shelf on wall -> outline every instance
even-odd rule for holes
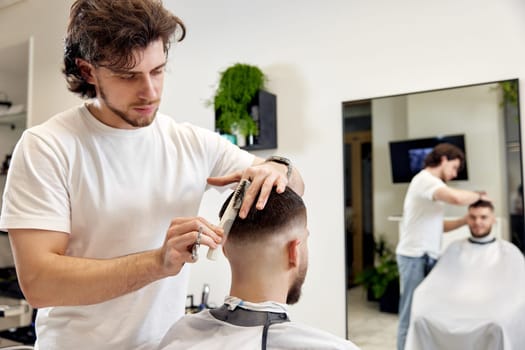
[[[12,129],[14,129],[18,126],[20,126],[24,127],[25,125],[25,121],[26,115],[25,111],[24,111],[12,114],[1,114],[0,112],[0,126],[8,126]]]
[[[276,95],[263,90],[259,90],[254,98],[249,104],[248,109],[249,113],[256,123],[259,131],[259,133],[254,139],[254,143],[240,146],[242,149],[249,150],[265,150],[277,148],[277,100]],[[215,116],[216,124],[220,115],[220,111],[215,111]]]

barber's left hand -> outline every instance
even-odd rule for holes
[[[251,183],[244,197],[241,208],[239,212],[239,217],[244,219],[249,211],[258,194],[260,194],[255,207],[261,211],[265,205],[273,187],[276,186],[277,193],[282,193],[288,184],[288,180],[286,175],[287,169],[286,165],[281,164],[274,162],[263,162],[249,167],[243,171],[239,171],[220,177],[211,177],[207,179],[208,184],[215,186],[223,186],[237,182],[239,182],[244,179],[248,179]]]

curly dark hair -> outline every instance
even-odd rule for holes
[[[441,165],[441,159],[444,155],[448,160],[460,159],[460,165],[459,170],[463,169],[465,161],[465,157],[463,151],[458,147],[452,144],[448,143],[440,143],[434,147],[432,151],[425,157],[424,163],[425,167],[435,167]]]
[[[92,98],[96,96],[95,87],[84,79],[76,62],[79,57],[97,67],[104,66],[114,69],[132,69],[136,64],[133,54],[136,49],[144,49],[151,43],[159,39],[163,41],[164,51],[167,57],[172,37],[177,41],[182,41],[186,34],[186,29],[184,24],[180,19],[164,8],[161,0],[76,0],[71,7],[69,22],[65,39],[64,58],[64,65],[62,71],[65,75],[69,90],[85,98]]]

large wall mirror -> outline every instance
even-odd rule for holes
[[[400,164],[391,160],[390,142],[429,138],[439,138],[459,134],[464,141],[468,174],[466,179],[452,181],[448,184],[454,187],[472,190],[486,190],[493,200],[501,237],[511,241],[524,251],[522,176],[518,80],[507,80],[392,96],[373,98],[365,100],[343,102],[343,110],[345,189],[347,284],[349,289],[356,284],[356,277],[365,269],[373,264],[379,245],[394,251],[398,240],[398,222],[391,218],[402,215],[402,205],[409,182],[395,182],[391,174]],[[450,217],[464,216],[466,208],[447,205],[445,214]],[[350,307],[348,314],[352,315]]]

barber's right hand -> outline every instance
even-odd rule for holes
[[[221,241],[224,233],[222,228],[210,223],[202,217],[181,217],[173,219],[167,231],[165,240],[161,250],[163,268],[168,275],[174,275],[178,274],[186,262],[191,263],[198,261],[191,253],[195,244],[204,245],[215,249]],[[201,233],[199,240],[199,231]]]
[[[488,201],[488,202],[492,202],[492,200],[488,195],[486,191],[477,191],[480,195],[480,196],[479,200]]]

